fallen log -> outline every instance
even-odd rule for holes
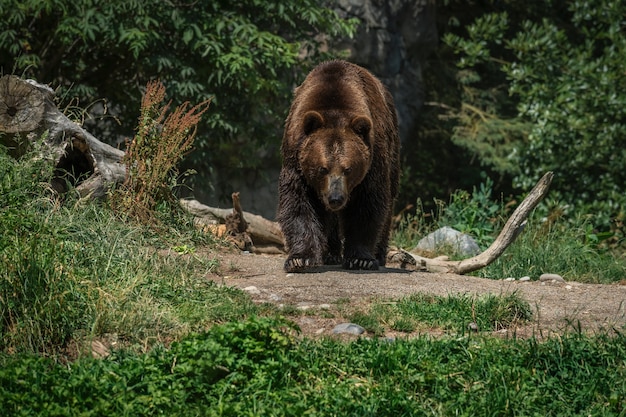
[[[516,209],[507,221],[501,232],[489,248],[476,256],[464,260],[454,261],[438,258],[426,258],[403,250],[402,252],[416,261],[418,266],[424,267],[427,270],[433,272],[445,272],[459,274],[465,274],[485,267],[497,259],[515,240],[524,228],[527,222],[527,218],[532,211],[542,199],[546,196],[553,177],[553,172],[547,172],[538,182],[522,202]]]
[[[126,168],[121,161],[124,152],[100,141],[76,123],[65,116],[54,103],[54,91],[49,87],[30,80],[25,80],[13,75],[6,75],[0,78],[0,144],[8,148],[11,155],[18,158],[35,148],[36,144],[42,142],[41,157],[52,158],[55,168],[51,186],[58,194],[68,191],[68,185],[75,187],[81,196],[103,197],[111,185],[123,182],[126,176]]]
[[[278,223],[268,220],[261,216],[241,210],[237,203],[238,199],[234,203],[234,212],[239,211],[246,224],[246,231],[250,236],[257,251],[265,253],[282,253],[284,246],[284,239]],[[179,201],[183,208],[195,217],[196,224],[200,226],[211,225],[218,223],[226,223],[226,219],[233,215],[233,209],[224,209],[206,206],[195,200],[184,199]]]

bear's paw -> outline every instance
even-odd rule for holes
[[[298,272],[311,267],[318,266],[318,263],[312,258],[289,257],[285,262],[284,266],[285,272]]]

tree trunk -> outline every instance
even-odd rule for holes
[[[18,158],[30,151],[41,141],[43,145],[40,151],[41,157],[52,158],[55,166],[54,175],[51,185],[54,190],[60,193],[67,191],[69,185],[76,187],[81,196],[102,197],[111,184],[124,182],[127,170],[121,160],[125,152],[101,142],[61,113],[53,101],[54,91],[48,87],[31,80],[23,80],[13,75],[6,75],[0,78],[0,143],[9,149],[11,155]]]

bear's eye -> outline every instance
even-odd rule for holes
[[[352,167],[346,167],[344,170],[344,174],[347,175],[349,175],[352,171]]]
[[[326,167],[319,167],[318,171],[320,175],[327,175],[329,171]]]

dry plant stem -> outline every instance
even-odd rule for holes
[[[500,233],[491,246],[477,256],[463,260],[457,261],[452,261],[426,258],[404,251],[403,252],[415,259],[418,265],[423,265],[428,271],[435,272],[444,272],[460,274],[468,273],[485,267],[490,264],[500,256],[514,241],[521,232],[526,224],[526,220],[530,213],[547,194],[550,185],[553,178],[553,172],[547,172],[539,181],[513,213],[508,220]]]

